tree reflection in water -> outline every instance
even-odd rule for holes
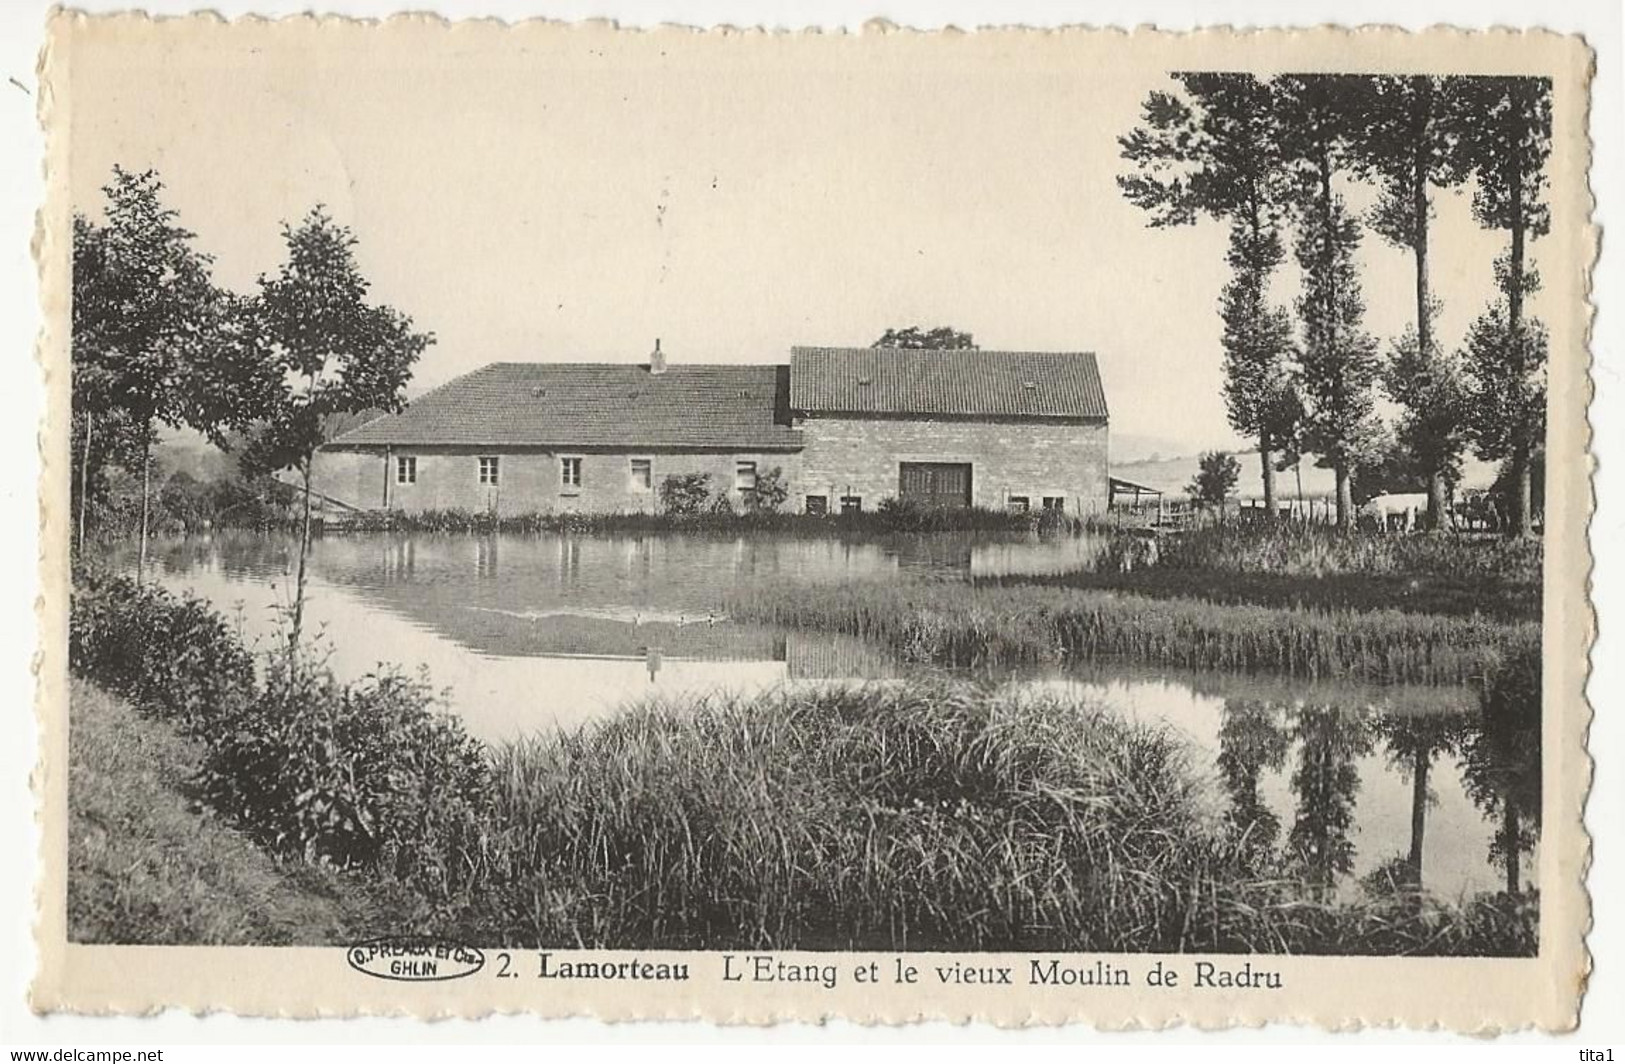
[[[1489,862],[1504,866],[1504,890],[1517,894],[1522,888],[1520,869],[1523,855],[1531,851],[1539,836],[1541,817],[1542,774],[1541,697],[1541,664],[1539,647],[1531,647],[1510,655],[1483,685],[1480,696],[1480,727],[1470,733],[1463,744],[1462,759],[1467,792],[1488,818],[1500,820],[1501,826],[1490,846]]]
[[[1217,762],[1231,800],[1227,820],[1243,853],[1251,865],[1257,867],[1273,856],[1280,828],[1279,819],[1260,795],[1260,781],[1264,771],[1278,771],[1283,767],[1290,740],[1283,725],[1283,708],[1274,703],[1254,698],[1226,698],[1218,734],[1219,750]]]
[[[1364,709],[1305,704],[1294,713],[1294,737],[1299,744],[1299,760],[1290,782],[1297,801],[1296,815],[1287,839],[1287,864],[1304,879],[1317,896],[1328,896],[1340,877],[1352,872],[1356,850],[1351,836],[1355,821],[1355,804],[1361,781],[1355,761],[1371,751],[1371,729]]]
[[[1390,761],[1401,775],[1409,778],[1411,789],[1410,844],[1408,854],[1398,857],[1375,876],[1373,884],[1390,889],[1405,887],[1420,888],[1423,884],[1423,865],[1427,812],[1436,800],[1430,781],[1433,764],[1442,756],[1456,753],[1474,724],[1468,714],[1410,714],[1389,712],[1378,717],[1374,726],[1382,740]]]

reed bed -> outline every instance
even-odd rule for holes
[[[734,617],[785,626],[850,634],[887,645],[909,660],[953,667],[1045,661],[1113,658],[1194,669],[1270,670],[1309,678],[1345,678],[1387,683],[1467,682],[1487,675],[1510,648],[1539,644],[1539,625],[1532,622],[1503,623],[1476,616],[1441,616],[1397,611],[1304,610],[1038,586],[965,587],[921,584],[855,587],[815,585],[760,589],[730,599],[726,608]]]
[[[1178,736],[1071,700],[1000,695],[970,687],[910,685],[777,692],[752,699],[643,704],[608,722],[508,746],[494,754],[493,825],[460,932],[507,944],[698,948],[1516,953],[1532,948],[1534,910],[1516,899],[1487,897],[1457,905],[1418,897],[1315,901],[1303,885],[1238,842],[1205,800]]]

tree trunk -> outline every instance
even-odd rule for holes
[[[82,439],[81,474],[78,526],[78,536],[79,548],[82,556],[84,549],[89,490],[90,453],[93,442],[93,412],[86,410],[84,432]]]
[[[1422,868],[1428,787],[1428,779],[1431,761],[1431,751],[1425,746],[1419,746],[1414,755],[1413,770],[1413,788],[1411,818],[1411,842],[1408,860],[1416,886],[1422,885]]]
[[[290,656],[296,660],[300,644],[306,583],[307,563],[311,529],[311,463],[308,457],[301,466],[303,478],[303,516],[290,637]]]
[[[1267,520],[1272,522],[1277,518],[1276,497],[1276,476],[1269,436],[1266,434],[1261,436],[1259,448],[1261,467],[1263,497]]]
[[[1519,451],[1512,457],[1511,496],[1511,519],[1509,523],[1510,535],[1517,537],[1528,537],[1533,535],[1532,460],[1527,452]]]
[[[1429,477],[1428,488],[1427,525],[1429,531],[1440,531],[1444,529],[1449,505],[1447,483],[1442,473],[1434,472]]]
[[[150,437],[151,429],[150,421],[144,425],[142,447],[142,480],[137,579],[138,584],[143,582],[147,552],[149,515],[150,478]]]
[[[1334,466],[1336,485],[1336,501],[1335,505],[1336,525],[1341,529],[1352,528],[1353,520],[1352,483],[1348,462],[1339,460]]]
[[[1504,797],[1504,815],[1502,836],[1505,864],[1505,888],[1508,894],[1517,894],[1520,886],[1520,868],[1519,815],[1510,795]]]

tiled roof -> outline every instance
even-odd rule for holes
[[[800,432],[790,427],[788,412],[789,373],[787,366],[672,364],[664,374],[652,375],[644,365],[592,363],[494,363],[425,393],[401,413],[375,419],[335,439],[329,446],[336,448],[425,445],[579,447],[699,447],[750,450],[792,449],[801,446]]]
[[[790,405],[795,411],[832,413],[1004,417],[1052,417],[1104,419],[1109,415],[1095,356],[1091,353],[795,347],[792,351]]]

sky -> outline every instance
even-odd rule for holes
[[[1137,123],[1141,103],[1187,55],[1153,48],[1059,47],[1027,37],[779,37],[554,29],[503,36],[493,27],[396,26],[392,35],[354,27],[288,32],[173,23],[81,32],[66,53],[72,205],[94,216],[113,165],[160,172],[169,202],[215,260],[216,281],[244,292],[282,260],[280,226],[322,203],[359,238],[358,259],[376,300],[398,307],[437,339],[418,365],[414,392],[495,361],[642,361],[658,336],[673,362],[778,362],[797,344],[867,345],[892,325],[948,325],[971,332],[983,348],[1096,351],[1112,412],[1114,458],[1242,447],[1225,419],[1216,301],[1225,278],[1223,229],[1216,223],[1159,231],[1118,193],[1118,136]],[[1454,343],[1488,299],[1492,261],[1505,239],[1474,224],[1462,194],[1437,193],[1434,284],[1446,307],[1439,334]],[[1369,234],[1361,251],[1371,333],[1395,339],[1412,318],[1411,259]],[[1278,298],[1291,299],[1295,267],[1278,277]]]

